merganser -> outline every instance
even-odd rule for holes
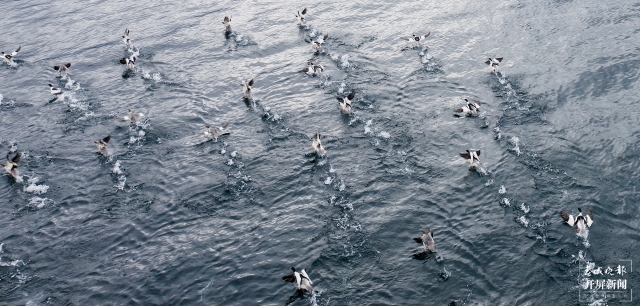
[[[352,92],[346,97],[342,98],[338,97],[337,100],[339,101],[340,107],[342,111],[348,114],[350,114],[353,112],[352,105],[351,103],[355,96],[355,92],[353,89]]]
[[[313,284],[306,272],[303,268],[299,274],[294,267],[290,267],[294,274],[287,275],[283,277],[283,281],[284,280],[288,282],[296,282],[297,286],[297,290],[305,290],[309,292],[313,292],[312,284]]]
[[[577,229],[578,233],[584,232],[587,227],[591,227],[593,220],[593,216],[592,212],[589,208],[583,217],[581,208],[578,208],[579,212],[578,216],[574,218],[574,216],[568,214],[563,208],[561,211],[561,215],[563,220],[567,222],[571,226],[577,225]]]
[[[417,238],[412,238],[418,243],[422,243],[425,249],[425,252],[429,252],[430,250],[433,252],[437,252],[437,251],[434,240],[433,239],[433,233],[431,229],[429,229],[429,233],[428,234],[425,230],[421,230],[422,234],[422,236]]]

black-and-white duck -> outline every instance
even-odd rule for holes
[[[352,103],[351,103],[355,96],[355,92],[353,89],[352,92],[346,97],[342,98],[338,97],[337,99],[339,102],[341,110],[345,113],[350,114],[353,112],[352,105]]]
[[[479,159],[479,155],[481,154],[481,150],[477,150],[475,151],[471,150],[466,150],[466,153],[460,153],[460,156],[470,161],[470,170],[475,168],[477,166],[481,166],[481,163]]]
[[[59,88],[54,88],[52,84],[48,84],[50,88],[50,93],[54,95],[57,99],[62,93],[63,95],[63,91]]]
[[[133,54],[128,58],[122,58],[119,62],[124,65],[126,65],[127,69],[134,70],[135,68],[135,63],[137,59],[137,55]]]
[[[60,77],[65,77],[69,74],[68,70],[71,66],[71,63],[66,63],[66,64],[58,66],[53,66],[54,70],[58,71]]]
[[[317,40],[312,41],[307,38],[305,38],[305,42],[309,43],[313,43],[312,44],[316,50],[316,51],[320,51],[322,46],[322,45],[328,37],[328,34],[323,35],[325,36],[321,36],[316,39]]]
[[[231,32],[231,26],[230,21],[231,23],[231,17],[229,16],[225,16],[223,21],[222,23],[225,27],[225,32]]]
[[[6,171],[8,175],[12,177],[17,180],[20,180],[20,176],[17,167],[18,169],[18,163],[22,154],[18,153],[10,160],[8,158],[8,154],[7,156],[7,160],[6,164],[0,164]]]
[[[242,86],[244,95],[244,98],[249,99],[253,98],[252,97],[251,86],[253,86],[254,82],[254,80],[252,79],[241,83],[240,85]]]
[[[305,23],[305,17],[304,17],[307,12],[307,8],[304,8],[302,12],[298,11],[296,15],[296,16],[298,20],[298,24],[299,26],[303,26]]]
[[[415,43],[416,46],[419,46],[421,42],[422,41],[427,38],[430,34],[430,32],[426,34],[420,36],[413,34],[412,33],[412,37],[405,38],[407,37],[402,37],[400,38],[406,41]]]
[[[500,58],[488,58],[488,60],[484,62],[491,67],[493,72],[496,73],[498,72],[500,62],[504,59],[502,57]]]
[[[479,115],[479,110],[481,103],[477,101],[469,101],[469,100],[465,98],[466,105],[462,106],[462,107],[455,110],[454,111],[454,115],[459,117],[466,116],[472,116],[474,117]]]
[[[227,126],[228,128],[229,122],[225,122],[222,126],[216,126],[218,127],[207,125],[206,126],[207,130],[205,133],[206,135],[210,135],[216,142],[218,137],[223,136],[230,135],[230,132],[226,131]]]
[[[9,54],[4,52],[1,52],[1,55],[3,59],[3,61],[9,65],[14,65],[15,63],[13,59],[21,49],[21,46],[19,46],[16,50]]]
[[[96,144],[99,153],[105,156],[111,155],[110,154],[110,152],[107,146],[107,145],[110,140],[110,135],[102,139],[96,140],[94,140],[94,144]]]
[[[130,33],[128,29],[126,29],[123,36],[122,37],[124,42],[127,47],[127,48],[131,48],[132,44],[132,40],[130,39],[129,34]]]
[[[421,231],[423,236],[415,238],[412,239],[418,243],[422,243],[425,249],[425,253],[431,251],[435,253],[437,251],[434,240],[433,239],[433,232],[430,228],[428,233],[424,230],[422,229]]]
[[[149,114],[149,110],[148,110],[144,113],[138,113],[134,112],[130,109],[128,109],[128,115],[122,117],[122,120],[129,121],[130,121],[130,124],[136,125],[142,121],[143,117],[144,117]]]
[[[304,68],[303,71],[304,72],[309,75],[315,75],[323,73],[324,69],[324,67],[323,66],[319,64],[315,65],[311,63],[310,63],[308,67]]]
[[[303,269],[299,272],[297,272],[295,268],[291,266],[291,270],[294,272],[292,274],[282,277],[282,279],[288,282],[295,282],[297,285],[297,290],[305,290],[311,293],[313,290],[312,284],[313,284],[305,270],[306,269]]]
[[[326,152],[321,142],[319,133],[315,133],[312,139],[312,147],[317,154],[321,156],[327,155],[326,154]]]
[[[578,208],[579,212],[579,215],[575,217],[569,214],[562,208],[561,213],[562,219],[566,222],[571,226],[577,225],[577,229],[578,233],[584,232],[587,227],[591,227],[593,220],[593,215],[592,210],[588,209],[585,216],[583,216],[581,208]]]

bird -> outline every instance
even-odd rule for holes
[[[309,75],[313,75],[320,74],[323,72],[324,68],[321,64],[315,65],[311,63],[309,63],[309,66],[303,69],[303,73],[304,72]]]
[[[110,135],[102,139],[96,140],[94,140],[94,144],[96,144],[99,153],[105,156],[108,156],[110,153],[108,147],[107,149],[107,145],[110,140]]]
[[[129,31],[130,30],[126,29],[123,36],[123,40],[127,47],[127,48],[131,48],[132,44],[132,42],[129,36]]]
[[[328,38],[328,34],[326,34],[322,37],[319,37],[314,41],[313,42],[307,38],[305,38],[305,42],[310,43],[315,47],[316,51],[320,51],[322,43]]]
[[[242,86],[244,95],[244,98],[249,99],[251,99],[252,96],[251,91],[251,86],[253,86],[254,80],[252,79],[246,82],[242,82],[240,85]]]
[[[21,47],[20,45],[17,49],[10,54],[6,54],[5,52],[1,52],[1,56],[2,56],[4,62],[10,65],[14,65],[13,56],[14,58],[21,49]]]
[[[319,133],[315,133],[313,137],[312,147],[314,150],[318,155],[323,156],[327,153],[326,152],[321,142]]]
[[[224,24],[225,28],[225,32],[231,32],[231,27],[230,23],[231,21],[231,17],[227,16],[225,16],[223,21],[222,24]]]
[[[421,231],[423,236],[415,238],[412,239],[418,243],[422,243],[425,249],[425,252],[429,252],[430,250],[435,253],[437,251],[434,240],[433,239],[433,231],[429,228],[429,233],[422,229]]]
[[[6,165],[4,164],[0,164],[6,171],[10,176],[17,180],[20,180],[20,176],[18,170],[17,171],[18,166],[18,163],[22,154],[18,153],[10,160],[8,158],[8,153],[7,156],[7,161]]]
[[[491,67],[494,73],[497,73],[499,66],[500,62],[504,59],[502,57],[500,58],[488,58],[488,60],[484,62]]]
[[[136,113],[134,112],[130,109],[128,109],[128,115],[122,117],[122,120],[129,121],[131,122],[129,123],[136,125],[141,121],[143,117],[149,113],[148,109],[147,112],[143,113]]]
[[[72,67],[71,66],[71,63],[66,63],[66,64],[58,66],[53,66],[54,70],[58,71],[60,76],[63,77],[67,76],[68,74],[68,68]]]
[[[563,208],[561,211],[561,218],[571,226],[577,225],[577,229],[578,233],[585,231],[586,227],[591,227],[593,220],[593,216],[592,212],[589,208],[583,217],[581,208],[578,208],[579,212],[578,216],[574,218],[574,216],[568,214]]]
[[[204,133],[211,135],[211,137],[217,141],[217,138],[221,136],[229,135],[230,133],[225,131],[225,130],[229,124],[229,122],[227,122],[222,125],[223,126],[213,127],[209,125],[206,125],[207,131]]]
[[[63,92],[60,88],[56,88],[51,84],[47,84],[49,85],[51,94],[53,94],[56,98],[60,97],[58,96],[64,93]]]
[[[137,56],[134,54],[133,54],[128,58],[122,58],[120,61],[120,63],[126,65],[127,68],[131,70],[134,70],[135,68],[135,61],[137,60]]]
[[[416,46],[419,46],[421,41],[422,40],[426,39],[430,34],[430,32],[426,34],[421,36],[418,36],[414,34],[412,34],[412,37],[404,38],[406,37],[402,37],[400,38],[409,42],[414,42]]]
[[[307,12],[307,8],[303,8],[305,9],[302,12],[298,11],[296,15],[296,16],[298,20],[298,25],[301,26],[305,24],[305,18],[304,16]]]
[[[337,100],[339,101],[340,107],[342,111],[348,114],[350,114],[353,112],[352,105],[351,103],[355,96],[355,92],[353,89],[352,92],[346,97],[342,98],[338,97]]]
[[[293,272],[292,274],[284,276],[282,279],[288,282],[296,282],[297,286],[297,290],[301,290],[299,291],[305,290],[309,292],[313,292],[312,284],[313,284],[305,270],[303,268],[299,274],[294,267],[290,267]]]
[[[471,150],[466,150],[466,153],[460,153],[460,156],[464,158],[469,160],[470,164],[470,170],[475,168],[477,166],[481,166],[481,163],[479,159],[479,155],[482,154],[480,150],[475,151]]]
[[[472,102],[465,98],[466,105],[462,106],[462,107],[455,110],[454,109],[455,114],[454,115],[459,117],[466,116],[478,116],[479,109],[481,104],[477,101]]]

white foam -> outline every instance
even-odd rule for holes
[[[502,185],[501,185],[498,191],[500,195],[501,194],[505,194],[506,192],[506,188]]]
[[[234,164],[233,160],[231,159],[229,159],[226,164],[231,166],[232,165]]]
[[[528,227],[529,222],[526,218],[525,216],[521,216],[517,218],[517,221],[523,225],[523,226]]]
[[[344,191],[346,188],[346,186],[343,180],[341,178],[340,183],[340,184],[338,188],[339,191]]]
[[[7,267],[11,266],[12,267],[16,267],[20,265],[25,266],[27,266],[26,265],[23,260],[14,260],[6,262],[2,261],[2,259],[0,256],[0,266]]]
[[[120,161],[116,161],[112,170],[112,174],[113,173],[117,175],[122,174],[121,167],[120,169],[121,164]]]
[[[491,186],[494,182],[494,180],[493,179],[489,179],[484,185],[486,187]]]
[[[118,178],[118,184],[114,185],[115,188],[119,190],[123,190],[125,186],[126,180],[126,176],[122,175],[121,174]]]
[[[3,96],[4,95],[0,94],[0,106],[2,104]]]
[[[333,178],[329,177],[327,177],[324,182],[325,185],[328,185],[332,183],[333,182]]]
[[[525,204],[523,203],[521,203],[520,208],[525,214],[529,212],[530,211],[530,207],[529,206],[525,206]]]
[[[54,203],[54,201],[50,199],[46,198],[34,197],[29,200],[28,206],[32,208],[40,209],[48,205],[53,205]]]
[[[511,206],[510,201],[508,198],[503,198],[501,202],[501,204],[507,207],[510,207]]]
[[[4,253],[4,250],[3,249],[4,243],[0,243],[0,253]]]
[[[384,131],[382,131],[381,133],[380,131],[380,136],[385,139],[389,139],[390,138],[390,134],[388,132]]]
[[[38,194],[43,194],[47,192],[49,188],[49,186],[45,185],[39,185],[35,184],[37,183],[39,179],[37,177],[33,177],[28,180],[29,185],[24,187],[23,186],[23,191],[26,192]],[[17,178],[16,181],[18,181]]]

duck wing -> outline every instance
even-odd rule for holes
[[[108,143],[110,140],[110,135],[106,137],[101,140],[105,143]]]
[[[19,162],[21,155],[20,153],[17,153],[13,158],[11,161],[15,164],[17,164]],[[14,166],[17,167],[17,166],[18,165]]]
[[[303,8],[305,9],[300,13],[303,15],[305,15],[307,12],[307,8]]]
[[[566,222],[569,220],[569,216],[565,209],[562,209],[560,213],[563,220]]]
[[[491,59],[490,59],[484,62],[486,63],[484,64],[491,65]]]
[[[496,59],[499,63],[500,62],[504,59],[501,57],[499,58],[495,58],[495,61]]]
[[[586,222],[587,220],[587,226],[591,226],[593,222],[593,214],[591,210],[589,208],[587,211]]]
[[[284,276],[281,278],[287,282],[296,282],[296,279],[294,274],[291,274],[289,275]]]
[[[255,80],[251,79],[248,84],[249,86],[253,86],[254,82],[254,81]]]
[[[460,153],[460,156],[466,159],[471,159],[471,156],[469,152],[465,152],[467,153]]]
[[[349,100],[353,100],[355,96],[355,92],[353,89],[352,92],[348,95],[347,99]]]
[[[479,157],[481,153],[481,150],[477,150],[476,153],[477,156]]]
[[[16,54],[20,51],[21,47],[20,45],[16,50],[11,53],[11,55],[12,57],[16,55],[18,55]]]
[[[417,237],[419,238],[413,238],[414,241],[421,244],[423,243],[423,241],[421,237]]]

